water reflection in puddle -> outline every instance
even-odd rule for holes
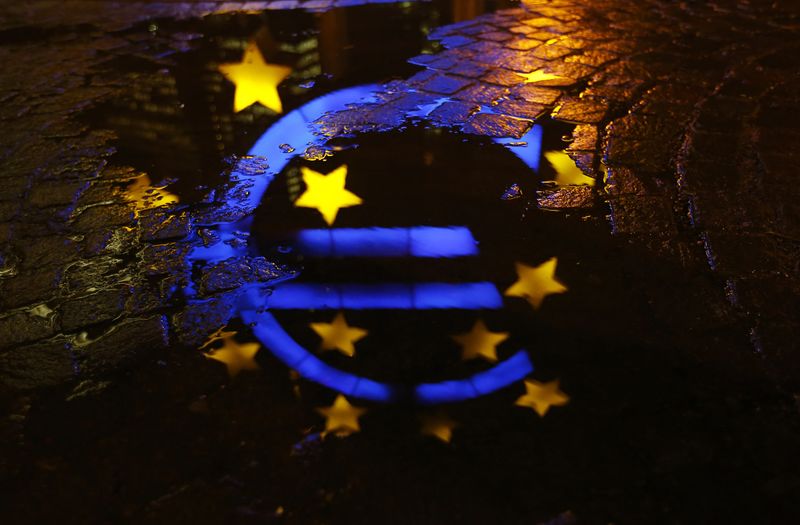
[[[246,153],[263,131],[284,114],[339,88],[408,77],[420,68],[407,62],[407,58],[436,49],[436,44],[427,40],[427,33],[436,26],[474,16],[491,9],[509,6],[512,2],[458,2],[439,1],[356,6],[313,13],[302,10],[268,11],[259,15],[242,13],[208,16],[200,22],[160,21],[158,32],[184,34],[188,50],[156,62],[140,59],[128,61],[122,66],[131,71],[131,94],[92,111],[89,119],[100,127],[113,129],[120,137],[119,152],[114,161],[148,172],[154,183],[177,179],[171,188],[177,195],[197,199],[203,192],[196,187],[217,184],[226,156]]]
[[[387,402],[411,397],[421,403],[456,401],[482,395],[524,378],[532,371],[531,357],[518,340],[499,365],[489,368],[463,362],[451,340],[470,333],[460,355],[497,355],[492,332],[479,313],[504,310],[503,294],[525,300],[537,309],[548,295],[567,291],[555,276],[557,258],[545,248],[525,258],[513,248],[525,245],[529,211],[524,202],[512,203],[502,197],[505,188],[516,185],[533,192],[540,182],[527,165],[505,147],[488,141],[465,141],[463,136],[436,129],[413,128],[405,131],[358,138],[358,148],[343,148],[324,161],[311,162],[299,158],[288,164],[269,186],[253,227],[254,237],[268,258],[303,268],[300,278],[279,286],[267,296],[255,287],[240,314],[261,340],[276,356],[308,378],[355,397]],[[364,330],[347,325],[343,311],[372,312],[371,324],[381,326],[385,342],[377,342],[381,351],[353,366],[335,367],[314,356],[308,349],[326,346],[326,340],[310,342],[311,331],[319,335],[322,326],[344,338],[346,353],[353,357],[355,340],[346,338],[354,330],[360,340],[365,338]],[[194,257],[209,260],[233,257],[236,252],[231,243],[196,251]],[[398,332],[409,336],[401,344],[427,348],[416,365],[409,361],[409,352],[392,347]],[[439,381],[406,386],[412,376],[438,376]],[[259,183],[251,186],[250,198],[260,199]],[[499,251],[499,255],[480,257],[482,249]],[[333,322],[319,311],[338,311]],[[497,272],[506,283],[500,287],[494,282]],[[454,259],[450,269],[440,259]],[[277,317],[263,310],[283,312]],[[480,312],[467,317],[463,311]],[[400,317],[400,311],[414,312]]]
[[[531,242],[531,231],[547,237],[561,233],[543,231],[530,201],[505,198],[510,187],[520,194],[534,195],[544,181],[559,178],[559,165],[543,161],[542,152],[562,146],[563,127],[550,123],[547,128],[537,125],[524,144],[468,137],[442,129],[413,126],[402,131],[371,134],[338,143],[337,151],[322,161],[290,158],[265,191],[252,228],[251,240],[267,258],[301,269],[299,278],[278,286],[269,294],[252,293],[248,308],[240,313],[264,344],[285,363],[310,379],[355,397],[387,402],[410,398],[423,404],[458,401],[485,394],[520,380],[532,372],[531,340],[518,335],[514,324],[535,322],[535,312],[551,297],[569,290],[557,277],[558,255],[548,243]],[[338,348],[348,359],[315,357],[317,349]]]
[[[556,187],[593,185],[563,150],[572,127],[546,119],[516,138],[478,138],[434,125],[461,103],[449,97],[415,99],[413,90],[400,93],[411,100],[380,133],[332,136],[320,127],[321,117],[385,99],[392,88],[369,82],[407,76],[416,68],[405,61],[433,45],[425,40],[427,28],[441,17],[441,5],[423,5],[336,10],[319,15],[293,12],[210,21],[199,44],[172,68],[140,79],[132,99],[95,113],[121,134],[118,161],[146,169],[157,185],[148,186],[148,175],[139,176],[126,190],[142,209],[167,204],[219,203],[223,211],[194,217],[203,238],[188,254],[194,268],[217,268],[224,275],[226,261],[263,256],[281,268],[290,268],[287,282],[269,288],[255,283],[238,286],[235,312],[274,355],[302,376],[350,396],[384,402],[411,400],[425,404],[458,401],[484,395],[525,378],[533,371],[536,313],[571,289],[560,277],[565,261],[550,239],[563,234],[540,223],[540,211]],[[208,356],[238,370],[253,362],[252,344],[213,336],[210,342],[223,341]],[[183,289],[187,300],[202,309],[208,291],[220,288],[207,283],[198,291],[192,284]],[[391,29],[393,49],[374,50],[375,35]],[[226,154],[249,154],[224,170]],[[494,115],[494,104],[475,108],[478,114]],[[337,355],[317,356],[319,350],[339,350]],[[541,81],[525,77],[520,83]]]
[[[490,119],[523,103],[506,99],[471,104],[450,95],[426,95],[382,82],[415,72],[404,60],[425,50],[423,24],[438,10],[438,3],[316,15],[298,12],[209,18],[182,27],[199,33],[188,52],[133,78],[131,93],[93,116],[120,133],[118,162],[134,166],[92,186],[126,194],[120,226],[103,245],[115,246],[69,268],[67,283],[82,280],[92,286],[90,300],[52,309],[43,303],[24,315],[48,322],[82,307],[105,320],[123,302],[135,329],[104,332],[109,323],[101,322],[69,343],[80,364],[117,358],[134,338],[139,346],[157,345],[147,367],[122,362],[122,371],[105,382],[83,381],[66,402],[34,404],[19,426],[31,464],[12,493],[22,515],[102,516],[141,522],[196,514],[196,521],[381,522],[389,508],[401,523],[436,515],[446,521],[539,522],[568,508],[605,522],[632,521],[673,508],[669,516],[692,516],[707,503],[707,488],[760,471],[754,485],[780,488],[783,483],[759,458],[778,444],[789,451],[795,434],[785,432],[785,416],[767,416],[761,401],[773,391],[728,378],[683,351],[681,341],[695,337],[716,348],[726,345],[730,324],[676,337],[667,315],[699,316],[706,303],[694,277],[624,242],[611,242],[591,184],[565,151],[572,128],[540,118],[525,121],[514,138],[478,137],[457,125],[476,115]],[[313,132],[323,113],[347,111],[372,118],[379,99],[403,95],[403,112],[388,114],[368,134],[341,126],[334,139]],[[237,100],[240,77],[228,68],[248,62],[246,51],[267,75],[269,89]],[[553,89],[537,87],[542,71],[524,86],[544,97],[559,96]],[[324,49],[341,49],[344,35],[349,43],[339,62],[326,62]],[[132,262],[134,283],[114,268],[120,257]],[[682,286],[660,306],[650,291]],[[321,436],[359,432],[364,435],[322,442]],[[166,332],[169,318],[173,346],[152,338]],[[447,448],[418,437],[418,432],[454,444]],[[140,221],[133,229],[124,223],[134,210]],[[592,150],[596,141],[584,139],[580,151]],[[434,409],[412,406],[462,402]],[[107,294],[122,283],[124,294]]]

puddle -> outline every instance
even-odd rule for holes
[[[567,8],[539,2],[535,18],[518,11],[473,21],[479,15],[518,2],[466,0],[388,3],[315,12],[278,6],[330,6],[329,0],[279,0],[263,13],[213,15],[198,19],[159,19],[118,31],[97,69],[126,74],[126,93],[85,113],[90,130],[117,133],[112,165],[79,184],[53,184],[54,203],[72,202],[67,235],[47,237],[37,218],[14,234],[36,239],[18,255],[0,255],[0,278],[19,283],[4,298],[32,290],[40,296],[0,319],[13,339],[2,364],[30,382],[56,376],[53,390],[13,398],[9,451],[11,512],[40,524],[71,516],[75,522],[350,523],[415,522],[535,523],[642,522],[654,515],[676,522],[740,512],[728,503],[771,493],[747,520],[758,523],[760,509],[782,499],[796,479],[795,468],[773,452],[796,449],[797,435],[785,416],[792,411],[737,344],[736,326],[713,298],[712,280],[620,235],[611,236],[604,183],[586,175],[601,172],[595,151],[608,106],[578,96],[591,74],[618,53],[586,49],[603,30],[556,23],[577,16]],[[78,142],[83,130],[48,129]],[[625,13],[609,11],[614,33]],[[87,170],[68,166],[64,180]],[[550,26],[571,36],[550,37]]]
[[[263,9],[262,3],[118,3],[106,22],[74,23],[52,8],[44,26],[4,32],[10,80],[30,72],[31,94],[11,80],[4,93],[9,184],[4,184],[0,235],[13,249],[0,254],[5,345],[0,353],[1,403],[10,413],[0,431],[5,440],[9,513],[33,523],[72,522],[321,523],[407,523],[639,523],[660,515],[668,522],[763,521],[763,509],[778,510],[796,486],[794,400],[773,387],[741,336],[749,299],[767,296],[731,277],[728,291],[742,298],[731,310],[705,265],[693,266],[694,250],[701,253],[657,156],[671,148],[640,139],[673,128],[660,118],[678,114],[706,123],[699,97],[712,81],[723,61],[712,24],[682,3],[589,6],[525,0],[525,8],[480,16],[522,2],[469,0],[359,4],[362,0],[274,0],[266,12],[217,14],[198,18],[156,14],[198,9]],[[609,187],[600,178],[599,143],[606,144]],[[67,117],[101,99],[79,126]],[[728,58],[749,55],[747,42],[737,42]],[[688,56],[687,45],[711,46],[703,57]],[[14,381],[31,391],[7,392],[6,379]],[[687,162],[700,142],[683,141]],[[699,206],[711,218],[727,209]],[[773,63],[763,78],[781,79]],[[729,263],[716,250],[721,273]]]
[[[459,401],[492,392],[532,373],[534,356],[527,349],[539,347],[537,311],[544,306],[565,312],[572,307],[560,295],[579,283],[563,284],[561,275],[575,274],[582,261],[573,250],[562,251],[560,246],[571,241],[556,217],[546,218],[525,195],[534,196],[547,182],[558,178],[560,165],[548,163],[545,152],[563,147],[564,127],[551,123],[529,135],[537,142],[512,146],[436,128],[413,126],[401,131],[362,135],[321,161],[291,160],[267,188],[251,227],[250,248],[272,260],[300,269],[300,277],[276,286],[270,294],[252,298],[262,307],[240,312],[269,350],[302,375],[352,396],[387,402],[411,397],[423,404]],[[356,340],[345,343],[347,352],[327,353],[322,361],[313,355],[329,340],[318,336],[335,325],[344,330],[358,326],[358,359],[352,359]],[[460,345],[455,342],[475,329],[474,338]],[[490,344],[493,334],[502,334],[502,344]],[[511,187],[519,199],[506,198]],[[527,271],[535,281],[524,279]]]
[[[319,13],[290,11],[210,16],[199,25],[164,22],[149,31],[182,31],[189,47],[168,65],[134,73],[130,96],[91,111],[88,118],[95,125],[114,129],[120,138],[115,162],[142,170],[125,187],[127,199],[136,203],[136,215],[159,206],[216,206],[210,214],[192,213],[200,240],[188,253],[194,272],[204,272],[199,288],[191,283],[181,290],[202,324],[209,293],[235,294],[233,312],[273,354],[301,376],[353,397],[385,402],[411,400],[424,404],[460,401],[484,395],[524,379],[534,370],[534,347],[541,345],[539,310],[544,306],[557,312],[545,325],[571,308],[562,296],[578,283],[563,280],[589,259],[572,250],[562,251],[580,217],[594,209],[593,179],[583,174],[567,152],[574,127],[542,117],[535,121],[505,116],[510,136],[473,136],[463,123],[472,114],[494,127],[495,106],[516,107],[509,97],[471,108],[453,96],[432,97],[391,82],[412,76],[440,46],[461,45],[451,39],[428,41],[429,29],[465,14],[445,2],[352,7]],[[369,115],[374,103],[399,98],[406,101],[368,127],[331,131],[325,121],[353,112]],[[231,331],[213,358],[230,364],[237,348]],[[542,73],[518,79],[526,84],[563,78]],[[524,96],[552,97],[547,88],[529,87]],[[553,209],[569,212],[558,219],[542,215]],[[268,287],[253,282],[266,278],[273,279]],[[317,356],[320,346],[336,352]],[[202,326],[199,331],[225,328]]]
[[[109,65],[130,70],[131,94],[89,112],[87,118],[94,126],[113,129],[120,137],[114,162],[146,171],[155,184],[170,182],[170,190],[184,200],[200,199],[206,187],[217,185],[227,157],[248,152],[262,132],[283,115],[321,96],[343,88],[406,78],[421,68],[408,62],[409,57],[436,51],[438,44],[427,39],[427,34],[436,26],[514,4],[510,2],[468,2],[469,8],[441,0],[431,2],[395,3],[346,7],[316,13],[302,10],[266,11],[261,14],[210,15],[199,22],[164,21],[147,27],[157,32],[185,35],[187,51],[166,57],[161,63],[142,59]]]

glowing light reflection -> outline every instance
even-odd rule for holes
[[[526,377],[533,372],[533,366],[526,351],[521,350],[508,359],[489,370],[476,374],[469,379],[417,385],[415,392],[415,400],[421,404],[436,404],[463,401],[492,393]]]
[[[280,285],[270,294],[261,286],[244,287],[238,312],[244,322],[251,326],[254,334],[277,358],[306,378],[351,397],[387,403],[405,399],[428,405],[462,401],[491,393],[523,379],[534,370],[526,351],[520,350],[510,358],[488,370],[464,379],[414,385],[399,385],[383,383],[340,370],[328,365],[297,343],[283,328],[273,315],[263,309],[467,309],[499,309],[504,305],[501,295],[492,283],[339,284],[333,285],[291,282]],[[325,95],[286,115],[262,135],[248,155],[269,157],[270,172],[252,178],[244,169],[240,175],[235,169],[233,175],[249,179],[250,185],[244,203],[239,195],[231,205],[254,208],[258,206],[271,182],[305,146],[319,143],[324,138],[314,133],[312,123],[327,112],[339,110],[352,103],[369,100],[379,86],[367,85],[345,89]],[[299,236],[309,249],[338,256],[375,256],[382,251],[386,256],[447,257],[477,255],[475,241],[468,229],[420,227],[406,231],[402,242],[394,228],[377,229],[380,235],[372,238],[373,244],[359,244],[357,230],[333,230],[327,240],[319,240],[320,230],[308,230]],[[237,231],[248,231],[252,216],[237,222],[219,224],[220,241],[214,247],[196,247],[190,256],[192,260],[217,261],[244,254],[246,248],[234,243]],[[496,139],[537,172],[541,154],[542,128],[536,124],[522,140],[528,142],[525,147],[512,146],[509,139]],[[421,110],[428,114],[436,105],[432,105]],[[187,289],[190,299],[195,291]]]
[[[364,202],[360,197],[346,189],[347,165],[342,165],[327,174],[323,174],[306,167],[301,168],[303,180],[306,185],[306,191],[293,203],[297,207],[313,208],[317,210],[329,226],[333,225],[340,209],[359,205]]]
[[[544,153],[545,158],[552,166],[556,173],[556,178],[555,182],[559,186],[580,185],[595,186],[595,181],[592,177],[586,176],[571,157],[566,152],[553,151],[549,151]]]
[[[275,288],[273,292],[266,300],[266,307],[273,310],[313,309],[322,310],[335,310],[348,309],[357,310],[372,309],[415,310],[448,309],[474,310],[485,309],[500,309],[503,304],[502,298],[495,285],[489,282],[461,283],[430,283],[328,284],[288,282]]]
[[[536,124],[520,139],[506,138],[493,139],[495,143],[505,145],[507,149],[535,172],[538,173],[542,151],[543,129],[542,125]],[[519,144],[525,142],[524,146],[514,144]]]
[[[291,68],[284,66],[267,64],[260,50],[255,42],[250,42],[246,48],[241,63],[223,64],[219,66],[220,72],[235,85],[234,112],[240,112],[256,102],[277,113],[282,113],[283,109],[277,87],[292,72]]]
[[[505,361],[486,371],[474,375],[470,378],[409,386],[377,382],[329,366],[294,341],[270,313],[257,314],[255,310],[242,310],[241,315],[244,322],[250,324],[256,337],[279,359],[302,376],[351,397],[383,403],[388,403],[409,398],[422,405],[430,405],[463,401],[494,392],[523,379],[534,370],[526,351],[521,350]]]
[[[149,177],[146,173],[133,179],[131,183],[125,190],[125,195],[128,201],[134,203],[135,207],[135,216],[139,216],[142,211],[160,206],[178,203],[179,199],[178,196],[165,190],[165,186],[153,186]]]
[[[294,247],[300,252],[306,255],[318,257],[395,257],[444,258],[474,256],[478,255],[477,242],[467,227],[429,227],[421,226],[409,228],[360,228],[314,229],[303,230],[296,235]]]

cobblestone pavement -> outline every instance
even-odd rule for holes
[[[530,8],[489,15],[435,31],[431,36],[447,50],[411,59],[427,69],[392,87],[387,102],[350,109],[320,123],[324,132],[333,136],[345,132],[397,126],[407,107],[432,102],[443,96],[452,98],[429,115],[430,121],[480,135],[522,137],[535,119],[551,114],[555,119],[578,124],[568,153],[589,177],[602,177],[613,232],[688,267],[706,263],[714,272],[717,292],[706,291],[708,315],[694,321],[672,319],[696,335],[745,329],[757,353],[769,358],[788,382],[799,377],[790,341],[797,341],[798,288],[794,278],[800,262],[798,224],[792,192],[776,181],[789,179],[797,136],[788,126],[791,107],[797,104],[797,21],[782,12],[745,7],[683,5],[673,10],[652,9],[650,4],[618,10],[587,8],[588,13],[575,13],[569,3],[532,2]],[[521,76],[535,71],[557,77],[523,84]],[[602,22],[614,30],[601,32],[595,24]],[[759,35],[743,42],[742,31]],[[765,311],[768,302],[777,308]]]
[[[363,135],[400,133],[414,126],[433,126],[475,138],[524,141],[536,122],[550,119],[573,128],[566,152],[594,185],[543,187],[524,197],[528,208],[568,214],[598,233],[597,251],[618,265],[625,298],[587,306],[580,320],[552,321],[566,332],[588,330],[624,347],[633,339],[662,353],[645,363],[632,351],[620,350],[617,367],[587,357],[586,375],[601,369],[610,384],[585,389],[586,404],[576,409],[588,426],[567,419],[534,445],[568,451],[542,460],[528,442],[530,427],[496,411],[493,398],[459,410],[466,438],[448,452],[398,439],[395,420],[416,418],[414,411],[383,414],[381,440],[320,440],[313,407],[333,400],[309,388],[297,402],[298,381],[272,358],[268,381],[246,379],[229,386],[196,350],[220,327],[247,325],[234,317],[250,283],[271,285],[293,277],[297,269],[235,246],[248,240],[226,239],[232,256],[203,265],[192,258],[193,250],[223,245],[218,232],[253,215],[259,203],[248,199],[259,177],[273,176],[268,159],[243,156],[252,140],[230,130],[263,129],[275,116],[259,109],[213,121],[222,143],[198,146],[199,169],[218,172],[190,199],[168,200],[174,180],[132,163],[113,117],[135,106],[146,114],[148,100],[136,99],[144,82],[155,98],[171,96],[163,72],[179,69],[203,45],[204,37],[235,25],[238,36],[256,33],[264,11],[280,14],[298,9],[336,25],[338,9],[375,2],[294,0],[240,3],[20,3],[3,7],[0,22],[0,123],[0,384],[4,409],[2,480],[10,522],[217,522],[362,523],[478,523],[786,522],[798,516],[797,407],[800,402],[800,194],[792,179],[800,156],[800,11],[790,2],[543,1],[495,2],[501,9],[473,10],[453,24],[425,19],[427,39],[402,61],[370,100],[332,111],[313,123],[317,140],[303,154],[308,162],[324,159],[344,140]],[[152,119],[153,141],[179,152],[183,133],[195,124],[188,120],[174,128]],[[205,73],[236,59],[242,47],[224,49]],[[217,88],[203,95],[219,105],[231,93]],[[241,405],[256,398],[259,414]],[[296,73],[291,86],[309,81]],[[494,478],[498,486],[473,485]],[[416,3],[403,16],[418,16]]]

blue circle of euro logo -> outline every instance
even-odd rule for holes
[[[246,289],[237,305],[237,314],[251,329],[256,338],[277,358],[302,377],[354,398],[381,403],[410,402],[425,405],[459,402],[489,394],[523,379],[534,370],[528,354],[523,348],[489,369],[462,379],[408,385],[376,381],[329,365],[298,343],[284,328],[273,313],[284,309],[338,310],[379,308],[425,310],[458,308],[463,310],[500,309],[503,303],[501,295],[491,282],[456,283],[370,284],[323,284],[286,282],[277,285],[271,293],[264,293],[263,287],[253,286]],[[376,255],[375,249],[383,251],[377,255],[429,258],[477,255],[477,244],[468,228],[420,226],[403,228],[347,228],[299,231],[294,241],[306,254],[347,256]],[[247,154],[268,159],[269,172],[252,178],[243,201],[239,194],[235,205],[252,210],[257,208],[272,181],[300,153],[284,144],[319,144],[321,139],[313,130],[312,123],[324,114],[358,102],[368,102],[379,89],[378,85],[362,85],[328,93],[286,114],[263,134]],[[195,248],[189,258],[196,260],[223,259],[244,255],[238,243],[232,241],[236,233],[252,226],[252,215],[240,221],[218,225],[222,243],[215,244],[213,257],[202,247]]]

